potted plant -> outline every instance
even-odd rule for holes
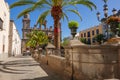
[[[120,17],[116,16],[110,16],[107,20],[106,22],[109,26],[110,24],[111,31],[116,35],[118,34],[116,33],[120,30],[118,30],[120,23]]]
[[[77,21],[70,21],[68,24],[69,28],[71,31],[71,33],[73,37],[74,38],[77,31],[77,29],[79,25]]]

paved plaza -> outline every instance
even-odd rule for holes
[[[62,80],[60,77],[47,67],[47,65],[43,65],[38,63],[32,58],[29,56],[23,56],[19,57],[13,57],[6,59],[8,60],[0,61],[0,80]]]

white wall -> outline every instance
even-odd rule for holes
[[[7,2],[6,4],[4,0],[0,0],[0,18],[2,19],[3,23],[3,30],[0,30],[0,58],[7,57],[8,53],[8,42],[9,28],[10,14],[8,5]],[[4,52],[3,51],[3,43],[5,45]]]
[[[16,55],[14,56],[21,54],[21,41],[20,36],[18,32],[14,23],[13,21],[13,31],[12,44],[12,55]]]

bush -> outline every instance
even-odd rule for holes
[[[77,21],[70,21],[68,24],[69,28],[78,28],[79,25]]]

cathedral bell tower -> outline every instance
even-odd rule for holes
[[[22,33],[22,53],[26,51],[27,47],[26,48],[26,43],[28,39],[26,35],[27,34],[29,34],[31,30],[30,25],[30,21],[29,14],[25,14],[22,21],[23,22]]]
[[[30,27],[30,21],[29,14],[25,14],[23,20],[23,29],[31,28]]]

